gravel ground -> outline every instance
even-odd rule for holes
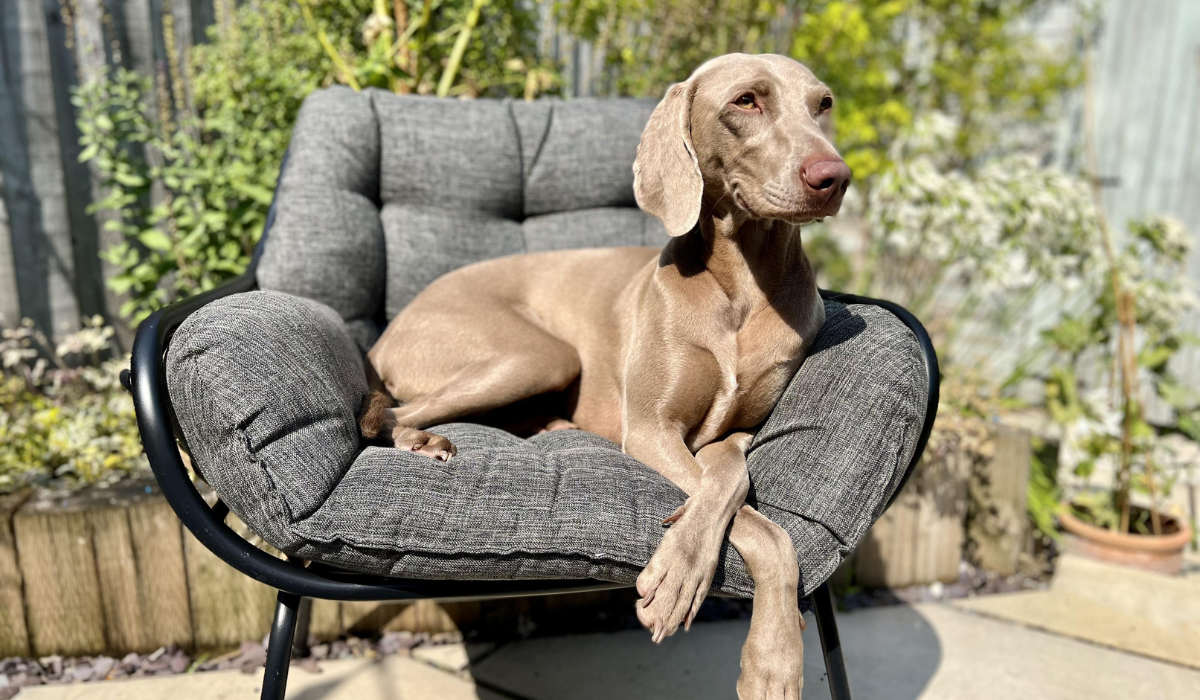
[[[250,674],[263,667],[266,659],[266,637],[260,642],[243,642],[238,649],[218,656],[203,654],[193,658],[185,651],[172,646],[160,648],[149,654],[130,653],[119,659],[105,656],[63,657],[56,655],[36,659],[13,657],[0,661],[0,700],[7,700],[17,694],[22,687],[50,684],[85,682],[234,669]],[[409,653],[416,647],[456,643],[463,641],[460,634],[414,634],[406,632],[388,632],[378,639],[364,639],[353,636],[328,643],[319,643],[313,638],[310,656],[295,663],[302,668],[316,673],[321,660],[360,657],[372,658],[399,653]]]
[[[1000,576],[993,572],[979,569],[963,561],[959,568],[959,579],[952,583],[936,582],[932,584],[893,589],[854,590],[838,598],[839,609],[848,611],[857,609],[900,604],[914,604],[1030,590],[1044,590],[1049,587],[1051,569],[1035,568],[1005,577]]]

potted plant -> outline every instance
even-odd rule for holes
[[[1074,463],[1074,474],[1082,480],[1082,488],[1062,503],[1058,516],[1067,550],[1102,560],[1169,574],[1179,574],[1184,547],[1192,540],[1193,531],[1182,515],[1165,512],[1163,505],[1177,476],[1171,472],[1162,435],[1175,427],[1191,441],[1199,437],[1195,397],[1170,374],[1170,359],[1191,340],[1179,326],[1179,318],[1195,303],[1182,268],[1191,244],[1183,225],[1163,216],[1130,223],[1126,245],[1119,248],[1101,214],[1099,221],[1101,260],[1094,279],[1084,286],[1085,311],[1066,315],[1042,336],[1056,358],[1046,381],[1046,404],[1054,420],[1063,427],[1064,445],[1060,454]],[[1154,426],[1147,420],[1146,397],[1154,396],[1162,414],[1173,410],[1177,427]],[[1104,486],[1093,482],[1099,476],[1112,478]],[[1101,386],[1089,389],[1085,376]]]

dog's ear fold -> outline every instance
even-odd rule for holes
[[[634,190],[637,203],[644,211],[660,218],[670,236],[687,234],[698,222],[703,188],[703,181],[691,139],[690,119],[695,86],[691,80],[672,85],[652,114],[642,134],[633,168],[634,174]]]

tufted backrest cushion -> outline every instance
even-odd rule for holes
[[[383,233],[379,213],[379,129],[369,95],[339,87],[315,92],[306,99],[298,116],[276,197],[275,219],[256,272],[261,289],[279,291],[316,300],[334,309],[348,324],[350,332],[360,346],[369,346],[378,334],[375,323],[380,315],[383,283],[387,270]]]
[[[661,245],[667,236],[659,221],[639,210],[634,199],[632,165],[641,132],[656,102],[649,100],[457,100],[398,95],[373,89],[359,93],[337,86],[315,92],[305,101],[298,117],[277,197],[277,215],[257,271],[260,287],[312,298],[336,309],[361,347],[368,348],[385,324],[434,279],[462,265],[509,254],[581,247]]]

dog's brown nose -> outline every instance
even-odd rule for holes
[[[818,193],[832,196],[844,191],[848,187],[852,173],[847,164],[839,158],[827,159],[806,162],[801,168],[801,178],[805,185]]]

